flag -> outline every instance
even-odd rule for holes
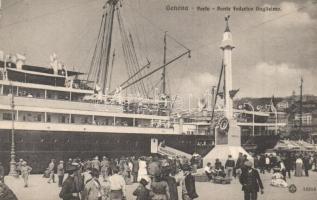
[[[235,90],[230,90],[229,93],[230,97],[233,98],[234,98],[234,96],[238,93],[239,89]]]
[[[23,55],[17,53],[16,56],[17,61],[20,60],[24,62],[26,59],[27,58]]]

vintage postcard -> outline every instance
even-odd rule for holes
[[[317,85],[316,81],[317,47],[317,0],[0,0],[0,200],[134,200],[212,200],[238,199],[253,200],[294,199],[311,200],[317,197]]]

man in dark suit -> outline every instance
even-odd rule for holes
[[[133,157],[132,159],[132,163],[133,165],[132,169],[133,183],[137,183],[137,180],[139,168],[139,160],[137,158]]]
[[[291,177],[292,163],[291,158],[289,154],[288,154],[282,159],[285,166],[285,170],[282,172],[284,172],[283,177],[284,175],[284,179],[286,182],[286,173],[288,174],[288,178],[292,178]]]
[[[162,170],[162,176],[163,180],[167,182],[169,189],[170,196],[170,200],[178,200],[178,194],[177,183],[175,178],[171,176],[170,175],[171,170],[167,167],[163,167]]]
[[[70,165],[66,170],[69,174],[67,178],[64,182],[62,186],[62,188],[58,196],[64,200],[80,200],[80,191],[76,188],[75,177],[75,173],[78,169],[78,167],[73,165]]]
[[[257,200],[257,194],[259,191],[260,188],[261,190],[261,194],[265,193],[264,192],[263,189],[264,189],[260,176],[257,170],[252,168],[252,164],[250,161],[246,161],[244,164],[245,166],[245,170],[243,170],[239,180],[242,186],[242,190],[244,191],[244,199],[247,200]]]
[[[308,173],[310,166],[310,162],[309,164],[310,157],[306,154],[303,159],[303,164],[305,173],[306,174],[304,175],[308,177],[309,175],[309,171]]]

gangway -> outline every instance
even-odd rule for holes
[[[152,139],[151,142],[151,153],[156,153],[161,155],[170,157],[171,158],[178,156],[179,157],[186,157],[187,159],[191,159],[192,155],[176,149],[165,145],[163,141],[163,144],[162,142],[158,144],[158,140],[156,139]]]

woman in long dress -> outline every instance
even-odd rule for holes
[[[143,178],[146,180],[148,176],[147,173],[147,166],[146,162],[144,158],[140,158],[139,163],[138,177],[137,180],[138,182]]]
[[[303,166],[303,159],[302,161],[301,157],[298,157],[296,160],[295,176],[300,177],[302,176]]]

